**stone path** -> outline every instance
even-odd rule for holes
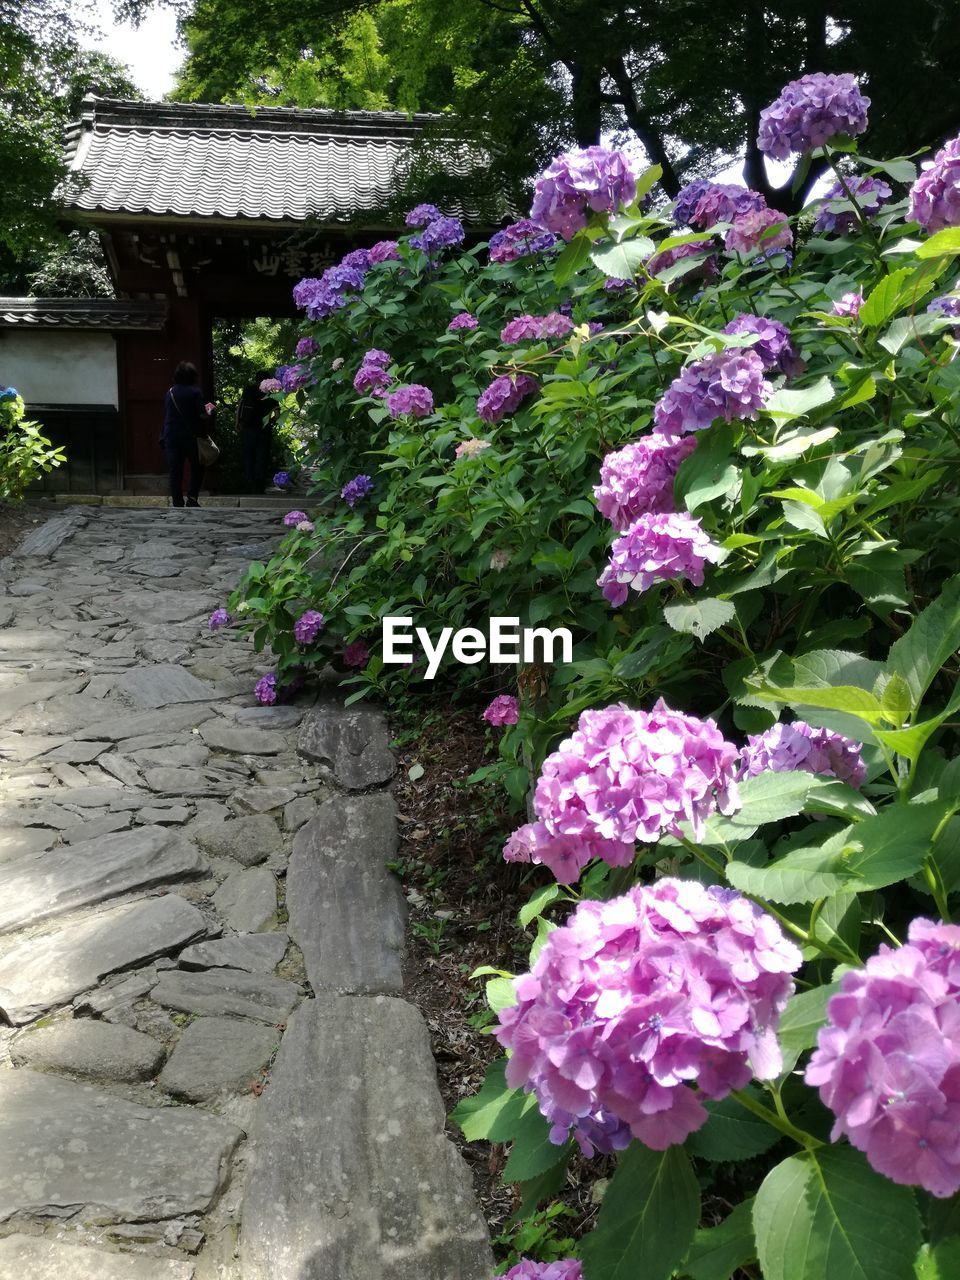
[[[205,624],[251,558],[266,558],[283,531],[276,512],[104,508],[59,512],[0,565],[0,1280],[490,1280],[493,1261],[468,1174],[445,1132],[426,1026],[401,993],[405,908],[399,885],[386,866],[396,849],[392,754],[378,713],[308,699],[294,707],[258,708],[249,690],[264,667],[248,642],[229,630],[210,636]]]

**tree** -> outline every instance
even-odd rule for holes
[[[244,0],[199,0],[181,22],[189,53],[180,91],[197,100],[243,100],[261,94],[295,102],[310,79],[318,104],[343,106],[383,100],[402,110],[451,110],[465,135],[485,142],[502,179],[526,177],[561,145],[596,143],[603,135],[634,135],[664,172],[663,185],[671,195],[690,177],[744,156],[744,177],[774,205],[795,209],[818,174],[815,165],[793,192],[790,181],[775,187],[756,145],[758,114],[788,80],[811,70],[856,72],[873,101],[868,144],[875,154],[907,153],[942,139],[960,127],[954,68],[960,63],[960,9],[955,0],[915,0],[909,11],[892,0],[673,0],[643,4],[609,0],[272,0],[261,2],[254,31]],[[371,60],[351,43],[362,29]],[[125,0],[135,10],[151,0]]]

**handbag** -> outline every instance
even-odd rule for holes
[[[209,466],[216,462],[220,455],[221,451],[215,442],[208,436],[197,436],[197,447],[199,462],[204,466]]]

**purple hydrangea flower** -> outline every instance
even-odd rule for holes
[[[655,277],[676,263],[689,257],[698,257],[702,259],[696,264],[691,264],[690,270],[683,276],[683,280],[702,279],[710,278],[718,273],[716,259],[712,252],[713,244],[708,240],[690,242],[654,253],[647,261],[646,268],[650,275]],[[681,281],[677,281],[669,287],[679,287]],[[703,258],[705,252],[710,254]]]
[[[632,204],[636,196],[636,181],[626,154],[620,150],[593,146],[570,151],[554,159],[536,181],[531,217],[537,223],[567,240],[586,226],[588,210],[613,213],[622,207]]]
[[[411,384],[400,388],[386,397],[385,402],[392,418],[397,420],[402,414],[420,418],[428,416],[434,412],[433,396],[430,389],[420,384]]]
[[[492,725],[499,727],[518,723],[519,715],[519,705],[516,697],[509,695],[498,695],[487,707],[482,714],[482,718]]]
[[[261,381],[259,385],[259,390],[265,394],[281,392],[283,389],[279,380],[275,378],[268,378]]]
[[[522,341],[565,336],[574,329],[573,321],[567,316],[559,312],[554,312],[544,316],[521,315],[508,322],[501,332],[501,341],[507,344],[514,344]]]
[[[362,359],[363,364],[381,368],[387,368],[392,362],[392,356],[385,351],[375,348],[371,348],[366,351]]]
[[[359,395],[376,395],[382,392],[393,383],[393,377],[382,367],[364,362],[358,371],[353,381],[354,388]]]
[[[632,281],[617,277],[609,277],[605,279],[603,286],[605,291],[613,293],[622,293],[631,285]]]
[[[370,264],[369,250],[363,248],[358,248],[347,253],[342,259],[340,264],[341,268],[354,269],[364,274],[369,270]]]
[[[846,234],[858,226],[856,212],[849,205],[847,194],[838,180],[830,187],[823,200],[814,227],[816,234],[829,233]],[[867,217],[873,216],[892,195],[892,190],[888,184],[877,177],[852,175],[844,179],[849,192],[856,200],[863,214]]]
[[[948,142],[932,159],[921,166],[923,171],[910,190],[908,218],[918,223],[930,234],[944,228],[960,225],[960,136]]]
[[[296,345],[295,354],[296,358],[308,358],[317,352],[321,348],[319,343],[314,337],[306,336],[299,339]]]
[[[208,623],[208,630],[215,631],[221,627],[230,623],[231,616],[225,608],[219,606],[210,616]]]
[[[368,253],[369,265],[376,265],[386,261],[399,260],[398,242],[391,240],[382,240],[372,246]]]
[[[370,651],[367,645],[361,640],[357,640],[346,646],[342,655],[342,660],[345,665],[360,668],[366,667],[370,655]]]
[[[563,926],[550,933],[531,971],[514,980],[517,1004],[501,1010],[495,1036],[512,1054],[506,1068],[507,1084],[535,1094],[540,1111],[551,1124],[550,1141],[560,1144],[573,1134],[585,1155],[623,1149],[633,1137],[654,1150],[665,1150],[701,1127],[709,1117],[701,1099],[719,1100],[756,1078],[773,1080],[783,1066],[776,1033],[781,1013],[794,989],[791,975],[803,962],[799,949],[784,936],[777,922],[740,894],[694,881],[665,878],[607,901],[583,900]]]
[[[291,487],[292,481],[289,471],[282,470],[275,473],[272,483],[275,487],[283,489]]]
[[[731,348],[687,365],[673,381],[655,406],[654,421],[657,429],[668,436],[706,429],[716,420],[755,419],[772,392],[772,387],[763,377],[764,367],[760,355],[753,349]]]
[[[421,203],[408,212],[405,218],[405,223],[408,227],[417,228],[422,227],[431,222],[438,220],[444,216],[435,205],[427,203]]]
[[[311,379],[310,371],[303,365],[296,364],[291,366],[282,366],[277,369],[276,375],[285,393],[295,392],[305,386]]]
[[[932,300],[927,307],[927,311],[932,314],[938,314],[954,320],[960,321],[960,279],[955,286],[953,294],[943,295]]]
[[[863,304],[864,298],[861,290],[844,294],[840,299],[834,301],[832,307],[833,314],[846,318],[856,319]]]
[[[759,212],[766,209],[766,202],[760,193],[736,184],[720,184],[710,182],[704,187],[687,220],[695,229],[708,230],[720,222],[730,222],[749,213]]]
[[[788,83],[776,100],[761,112],[757,143],[760,150],[777,159],[786,160],[791,152],[805,154],[823,146],[835,135],[854,137],[862,134],[866,128],[870,99],[860,93],[855,77],[850,74],[813,73]]]
[[[690,225],[692,215],[702,194],[713,184],[707,179],[699,178],[685,185],[678,193],[673,205],[673,214],[675,223],[679,226]]]
[[[489,242],[489,260],[495,263],[509,263],[524,257],[543,252],[556,244],[556,238],[553,234],[529,219],[521,219],[493,235]]]
[[[312,644],[324,625],[324,616],[319,612],[312,610],[307,610],[297,619],[294,625],[294,636],[298,645],[305,646]]]
[[[422,251],[429,256],[437,254],[441,250],[464,242],[465,236],[464,227],[458,219],[450,217],[440,217],[427,225],[419,235],[410,238],[411,246]]]
[[[883,944],[862,970],[848,971],[827,1007],[827,1025],[818,1032],[817,1047],[805,1072],[806,1083],[818,1088],[822,1102],[835,1114],[832,1141],[845,1134],[876,1171],[901,1185],[919,1185],[937,1198],[950,1198],[960,1188],[960,926],[916,919],[909,925],[907,945],[895,949]]]
[[[283,524],[288,527],[293,527],[304,521],[308,520],[307,513],[298,510],[294,510],[286,514],[283,518]]]
[[[724,245],[728,252],[751,253],[761,248],[767,256],[778,250],[787,250],[793,245],[793,234],[786,216],[775,210],[767,208],[748,212],[737,216],[725,237]]]
[[[696,447],[696,437],[668,437],[656,432],[605,456],[601,465],[600,484],[593,488],[598,509],[618,532],[623,532],[643,513],[673,511],[674,480],[680,464]]]
[[[341,491],[341,497],[351,508],[360,500],[373,490],[373,482],[370,476],[361,474],[344,485]]]
[[[277,687],[277,677],[273,672],[260,677],[255,686],[254,692],[257,702],[263,705],[271,705],[276,703],[278,694]]]
[[[580,1261],[570,1259],[562,1260],[546,1263],[523,1259],[504,1274],[503,1280],[582,1280],[582,1270]]]
[[[609,563],[598,580],[603,596],[615,607],[622,606],[631,590],[642,593],[660,581],[684,577],[698,587],[703,584],[705,563],[718,562],[722,553],[702,528],[700,520],[685,513],[651,512],[639,516],[612,544]]]
[[[448,332],[466,331],[475,330],[479,323],[476,317],[469,312],[465,311],[459,313],[452,318],[447,327]]]
[[[515,377],[504,375],[497,378],[486,388],[477,401],[477,412],[481,420],[492,423],[498,422],[504,417],[516,411],[525,397],[537,390],[538,386],[536,379],[529,375],[522,374]]]
[[[800,720],[787,723],[779,722],[760,735],[748,737],[747,745],[740,752],[740,777],[754,776],[767,772],[803,771],[838,778],[859,790],[866,778],[866,767],[861,757],[862,745],[826,728],[816,728]]]
[[[766,371],[776,371],[788,377],[797,376],[805,367],[792,342],[790,331],[785,325],[776,320],[743,312],[726,325],[722,332],[733,335],[757,335],[758,339],[750,349],[758,354]]]

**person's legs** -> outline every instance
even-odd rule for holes
[[[247,429],[243,429],[241,438],[243,467],[245,483],[249,492],[257,492],[259,487],[263,488],[259,483],[259,432]]]
[[[190,465],[190,476],[187,505],[198,506],[198,499],[204,472],[204,467],[200,463],[196,441],[195,439],[190,443],[186,455]]]
[[[184,507],[184,502],[182,487],[185,456],[183,449],[176,442],[168,441],[165,447],[169,471],[169,483],[171,502],[174,507]]]
[[[256,491],[262,492],[267,485],[270,474],[270,468],[272,452],[273,434],[269,428],[265,428],[258,434],[256,462]]]

